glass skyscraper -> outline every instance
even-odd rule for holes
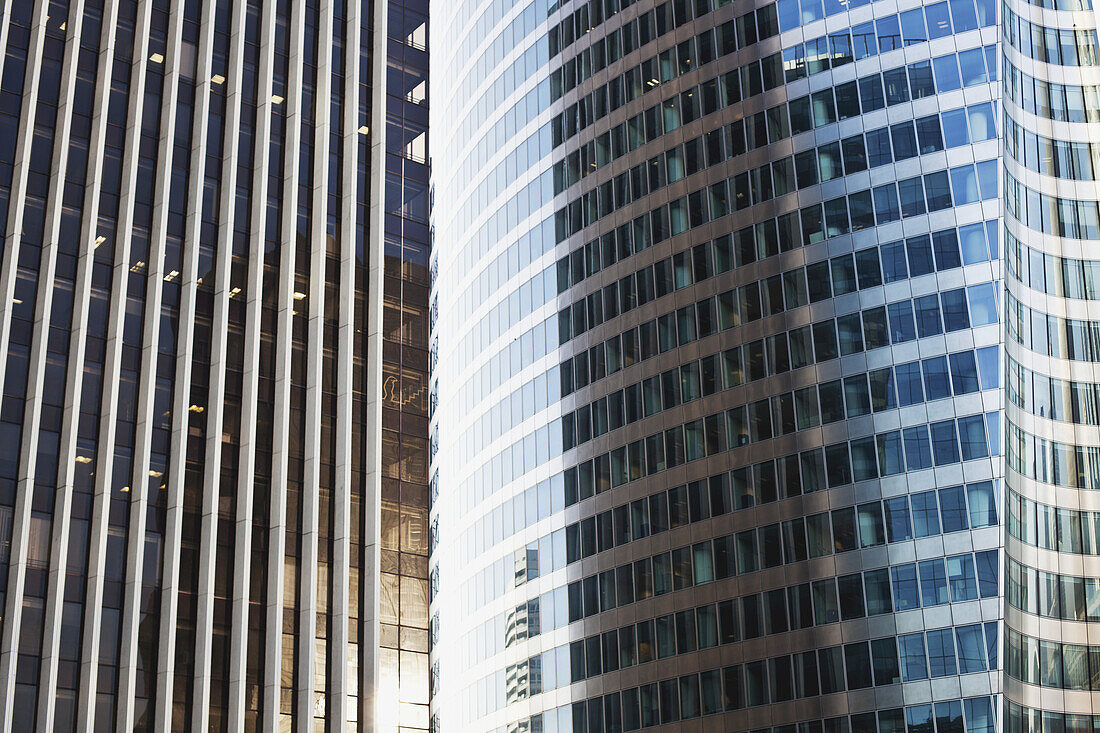
[[[414,436],[426,440],[426,402],[409,383],[424,377],[427,341],[425,328],[394,329],[388,311],[425,300],[401,280],[425,284],[425,212],[401,210],[382,190],[426,177],[389,160],[387,122],[413,90],[385,94],[394,66],[423,67],[424,23],[413,3],[293,0],[16,0],[0,11],[0,430],[0,727],[4,731],[367,731],[427,727],[427,617],[426,582],[426,468],[395,469],[382,440],[384,425],[409,438],[408,463],[417,461]]]
[[[644,728],[800,733],[993,733],[1008,719],[1012,731],[1092,731],[1090,688],[1100,690],[1100,652],[1083,621],[1100,614],[1095,513],[1100,469],[1090,304],[1095,288],[1087,240],[1100,238],[1093,183],[1097,98],[1095,15],[1088,9],[988,0],[778,0],[594,0],[463,2],[432,2],[433,36],[432,473],[432,723],[435,731],[616,733]]]

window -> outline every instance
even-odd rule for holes
[[[926,634],[929,665],[929,677],[934,678],[956,674],[957,669],[953,636],[951,628],[929,631]]]
[[[921,593],[921,606],[928,607],[945,604],[949,602],[947,579],[944,566],[944,560],[940,558],[919,562],[918,565]]]
[[[939,515],[935,490],[910,495],[910,500],[912,508],[912,513],[914,536],[918,538],[940,534]]]
[[[942,531],[945,533],[963,530],[968,528],[967,521],[966,504],[962,485],[938,490],[941,511]]]
[[[946,558],[946,564],[951,602],[973,600],[979,598],[975,569],[972,555],[966,554]]]
[[[898,636],[899,659],[903,680],[908,681],[927,679],[928,675],[928,666],[925,656],[924,635],[919,633]]]
[[[936,465],[945,465],[959,462],[960,458],[955,423],[952,419],[931,424],[933,451]],[[984,434],[982,442],[984,443]]]

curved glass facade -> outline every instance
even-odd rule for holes
[[[1001,716],[1002,598],[1003,455],[1005,442],[1001,321],[1008,305],[1001,287],[1001,193],[1013,190],[1015,214],[1038,217],[1031,229],[1010,218],[1015,272],[1073,271],[1080,280],[1016,297],[1033,310],[1071,286],[1079,302],[1047,310],[1059,355],[1090,322],[1091,264],[1083,251],[1044,246],[1061,230],[1096,239],[1091,146],[1057,144],[1064,126],[1002,115],[1003,62],[995,0],[926,2],[788,0],[754,5],[724,0],[510,2],[433,2],[432,65],[431,525],[432,730],[609,733],[677,723],[682,729],[806,733],[922,730],[992,732]],[[1072,451],[1096,422],[1094,378],[1035,359],[1020,337],[1010,371],[1018,429]],[[1004,51],[1017,81],[1055,64],[1078,85],[1057,114],[1085,120],[1096,41],[1092,31],[1045,36],[1063,13],[1019,2],[1012,6],[1015,44]],[[1014,556],[1028,583],[1079,582],[1084,597],[1100,570],[1042,567],[1032,540]],[[1049,427],[1033,387],[1040,381],[1091,400],[1079,415],[1065,406]],[[998,137],[1008,128],[1016,135],[1013,160],[1002,164]],[[1013,640],[1042,636],[1026,623]],[[1027,481],[1018,500],[1040,500]],[[1060,646],[1062,664],[1081,655]],[[1043,615],[1067,619],[1065,605]]]
[[[1100,193],[1093,167],[1092,145],[1097,119],[1096,17],[1090,3],[1030,4],[1009,0],[1002,10],[1006,195],[1005,225],[1007,307],[1005,315],[1007,455],[1005,552],[1008,561],[1005,589],[1005,731],[1079,730],[1092,724],[1094,705],[1088,691],[1100,684],[1100,650],[1091,647],[1088,622],[1097,620],[1099,566],[1095,561],[1096,488],[1100,488],[1100,437],[1095,430],[1095,386],[1099,378],[1093,334],[1099,318],[1091,276],[1098,259],[1091,242],[1099,237],[1095,212]]]

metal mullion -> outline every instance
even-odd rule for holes
[[[123,325],[125,321],[134,200],[136,184],[148,49],[151,7],[141,5],[135,28],[135,49],[130,67],[131,77],[128,89],[128,103],[121,183],[112,274],[112,299],[109,311],[103,378],[103,408],[101,412],[96,477],[87,578],[87,591],[84,618],[85,631],[81,659],[82,668],[77,729],[82,733],[95,729],[95,697],[97,693],[105,559],[111,486],[114,480],[114,457],[116,426],[115,408],[120,379]],[[113,44],[109,51],[114,56]]]
[[[300,716],[297,728],[304,733],[313,729],[312,712],[316,689],[317,566],[319,551],[320,438],[322,422],[325,296],[327,253],[327,193],[331,99],[331,66],[333,15],[331,0],[323,0],[318,7],[316,83],[314,93],[313,145],[310,236],[309,308],[306,351],[306,394],[304,464],[302,503],[302,548],[300,566],[299,636],[309,645],[300,645],[298,691]],[[329,588],[334,580],[330,571],[328,575]]]
[[[298,194],[297,173],[300,153],[302,96],[301,89],[304,36],[304,2],[290,3],[288,66],[284,124],[283,196],[280,227],[280,262],[275,370],[275,392],[268,556],[268,590],[266,602],[266,622],[269,636],[265,656],[268,660],[264,683],[264,719],[261,727],[269,731],[280,730],[282,679],[282,638],[286,551],[287,515],[286,490],[288,479],[290,403],[297,231],[296,227]]]
[[[343,98],[341,180],[339,261],[340,275],[340,296],[338,300],[336,454],[332,533],[334,549],[331,562],[332,616],[330,639],[333,650],[333,670],[339,669],[329,682],[329,707],[334,728],[348,729],[350,674],[353,668],[349,663],[349,612],[348,583],[351,568],[350,523],[354,485],[352,478],[352,417],[354,409],[353,370],[355,288],[355,236],[359,183],[357,179],[359,142],[358,121],[359,2],[346,2],[345,7]]]
[[[199,552],[200,558],[197,599],[194,692],[195,714],[192,719],[192,731],[203,733],[209,728],[213,643],[214,576],[217,557],[217,526],[220,520],[218,506],[221,489],[222,442],[228,362],[227,350],[238,155],[242,89],[244,32],[247,3],[240,0],[234,6],[229,30],[229,57],[227,69],[225,115],[222,122],[224,132],[219,187],[217,249],[215,253],[214,306],[209,371],[208,410]]]
[[[4,622],[0,631],[0,706],[5,712],[13,709],[21,620],[37,451],[37,441],[41,416],[39,400],[35,399],[42,386],[49,323],[48,316],[52,303],[52,271],[56,253],[50,254],[44,240],[40,256],[47,267],[39,266],[36,285],[34,318],[36,323],[29,358],[11,537],[11,548],[7,571],[8,581],[4,606]],[[5,382],[18,258],[22,242],[23,201],[26,195],[31,148],[33,144],[37,94],[41,73],[41,64],[28,64],[24,85],[20,118],[19,135],[13,166],[13,182],[9,208],[9,225],[0,273],[0,385]],[[41,56],[45,38],[46,11],[49,7],[45,3],[37,9],[28,47],[28,57]],[[11,729],[11,715],[4,715],[3,731]],[[11,20],[5,15],[5,26]]]
[[[140,614],[140,591],[144,569],[146,530],[150,476],[149,457],[152,450],[153,412],[160,340],[160,328],[164,281],[163,271],[166,246],[168,205],[174,143],[174,113],[178,97],[183,21],[182,9],[177,6],[169,16],[169,31],[165,56],[167,63],[162,83],[160,126],[157,154],[157,176],[153,199],[153,213],[147,271],[147,289],[143,322],[143,340],[135,434],[136,438],[131,483],[131,507],[127,547],[127,565],[123,599],[117,723],[120,730],[133,730],[134,724]]]
[[[274,2],[264,3],[259,34],[259,58],[256,115],[255,158],[253,163],[249,268],[246,289],[245,347],[241,418],[242,434],[240,450],[235,528],[234,578],[231,620],[229,695],[229,729],[231,733],[244,730],[247,689],[253,518],[259,387],[266,220],[271,127],[271,117],[275,112],[271,98],[273,93],[275,15]]]
[[[201,203],[204,186],[205,154],[213,65],[214,3],[203,3],[204,11],[200,27],[190,142],[190,167],[188,175],[188,209],[183,241],[180,283],[179,330],[177,337],[176,374],[172,404],[173,423],[165,518],[165,554],[163,564],[161,599],[161,619],[154,731],[170,731],[173,725],[173,700],[181,555],[188,434],[190,429],[190,392],[194,346],[200,232],[201,228]]]
[[[363,527],[363,562],[360,572],[361,603],[359,621],[367,664],[360,670],[361,680],[360,720],[362,729],[372,731],[378,726],[378,709],[387,702],[377,700],[380,678],[379,656],[380,640],[380,528],[381,488],[382,378],[384,249],[384,208],[386,137],[387,53],[379,53],[378,49],[388,49],[388,6],[377,0],[374,4],[373,37],[370,41],[373,47],[372,90],[370,134],[370,214],[368,244],[368,295],[366,350],[365,358],[367,371],[366,387],[367,417],[363,430],[366,441],[366,454],[362,462],[364,466]]]
[[[75,416],[79,412],[84,356],[84,339],[71,338],[67,358],[61,439],[59,444],[57,490],[52,525],[51,558],[43,620],[43,635],[37,703],[39,715],[37,723],[42,729],[53,730],[56,698],[57,667],[69,536],[71,496],[75,470],[77,427]],[[49,261],[47,269],[52,281],[55,268],[61,217],[62,190],[64,186],[72,121],[70,113],[77,71],[83,15],[81,5],[75,1],[70,7],[63,71],[57,119],[60,126],[56,134],[51,169],[51,188],[48,199],[51,203],[45,224],[43,240],[47,248]],[[83,246],[74,283],[72,325],[73,331],[83,334],[86,324],[91,272],[86,259],[92,253],[91,238],[87,237]],[[11,698],[7,698],[2,713],[5,731],[9,729],[14,712]],[[43,319],[48,332],[48,316]]]

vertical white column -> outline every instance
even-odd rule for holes
[[[283,640],[284,600],[288,593],[293,597],[294,589],[286,589],[285,559],[287,523],[286,493],[288,480],[290,400],[293,319],[295,304],[295,273],[297,230],[297,186],[301,133],[301,95],[304,24],[304,3],[294,2],[290,6],[287,88],[286,92],[285,139],[282,183],[283,188],[280,241],[280,273],[278,295],[277,337],[275,371],[275,390],[271,504],[269,523],[268,590],[266,605],[266,626],[268,630],[264,687],[264,730],[274,731],[280,728],[283,662]]]
[[[237,0],[231,7],[225,110],[218,208],[218,229],[215,256],[214,311],[213,315],[209,389],[206,409],[207,423],[199,555],[199,578],[197,600],[193,731],[203,733],[209,730],[213,643],[213,622],[219,512],[225,407],[224,403],[228,364],[227,356],[228,322],[232,283],[231,277],[238,156],[243,80],[244,25],[247,5],[243,0]]]
[[[188,174],[186,222],[184,232],[175,375],[176,380],[172,403],[173,421],[167,491],[165,548],[162,577],[160,639],[158,654],[155,731],[173,730],[173,698],[176,668],[177,623],[187,448],[189,432],[190,400],[197,291],[199,245],[201,226],[201,204],[204,187],[205,156],[210,95],[212,83],[213,16],[214,3],[203,3],[195,78],[193,116],[190,137],[190,166]]]
[[[370,135],[370,193],[368,294],[369,301],[365,360],[367,367],[367,419],[362,431],[366,437],[365,482],[363,500],[363,563],[360,570],[360,623],[366,660],[361,671],[361,718],[367,731],[377,728],[380,630],[379,621],[380,572],[381,445],[382,423],[382,347],[384,251],[384,208],[386,137],[386,90],[388,6],[385,0],[374,0],[372,89]]]
[[[111,494],[114,482],[114,457],[117,420],[116,409],[119,393],[124,328],[130,267],[130,255],[142,117],[144,108],[145,74],[148,62],[149,31],[152,9],[150,4],[139,5],[135,23],[134,44],[128,92],[126,123],[111,291],[100,420],[96,478],[89,555],[77,728],[82,733],[95,728],[104,586],[104,578]]]

